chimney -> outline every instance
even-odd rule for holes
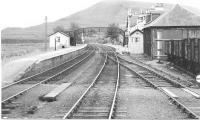
[[[155,9],[153,9],[147,10],[146,13],[147,13],[146,18],[146,23],[153,21],[161,15],[164,11],[164,4],[162,3],[158,3],[153,7],[151,7]]]

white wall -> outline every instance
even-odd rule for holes
[[[62,46],[67,47],[71,46],[70,45],[70,37],[68,36],[66,36],[58,32],[54,34],[49,37],[49,43],[50,41],[49,47],[51,48],[55,48],[55,39],[56,37],[60,37],[60,41],[58,42],[57,40],[56,45],[57,48],[62,48]]]
[[[137,31],[131,35],[129,39],[128,46],[128,50],[129,48],[130,53],[139,54],[143,54],[143,34],[141,32]],[[137,37],[137,41],[136,39]]]

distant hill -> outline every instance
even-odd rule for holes
[[[58,20],[54,22],[48,23],[48,34],[52,33],[54,28],[59,25],[63,26],[66,29],[68,29],[71,22],[73,22],[77,23],[82,27],[103,26],[108,26],[108,24],[113,23],[117,23],[120,25],[125,25],[127,13],[127,9],[131,8],[135,11],[139,11],[142,9],[146,9],[155,4],[153,3],[142,2],[134,1],[102,1],[86,9],[66,17]],[[44,38],[44,24],[40,24],[40,25],[24,28],[7,28],[3,30],[2,31],[2,39],[29,39],[43,40]],[[165,5],[166,9],[170,9],[171,5]]]

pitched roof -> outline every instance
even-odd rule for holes
[[[133,31],[129,34],[131,35],[138,31],[143,34],[143,32],[141,30],[137,29]]]
[[[69,35],[63,32],[62,32],[59,31],[55,32],[47,36],[51,36],[57,33],[60,33],[64,35],[69,37]]]
[[[145,24],[145,28],[150,27],[172,27],[189,26],[199,26],[200,28],[200,16],[182,7],[177,4],[176,6],[169,11],[163,14],[159,17],[150,23],[146,25]]]

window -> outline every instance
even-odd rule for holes
[[[137,36],[135,39],[135,42],[139,42],[139,38]]]
[[[195,30],[189,30],[189,38],[195,38],[196,37],[196,33]]]
[[[59,36],[55,36],[57,37],[55,38],[56,42],[60,42],[60,37]]]

